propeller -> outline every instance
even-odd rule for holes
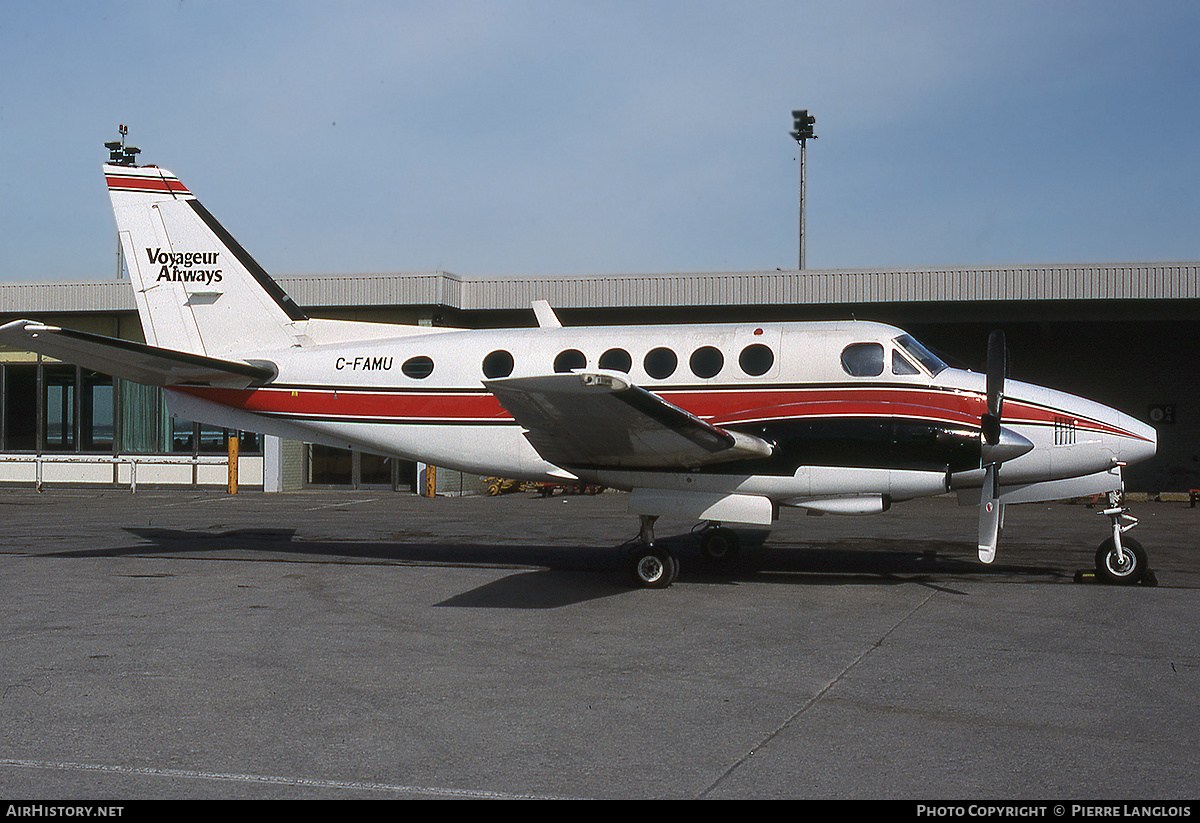
[[[1004,333],[998,329],[991,333],[988,343],[986,380],[987,408],[981,419],[982,438],[981,445],[981,462],[985,472],[981,493],[978,538],[978,556],[983,563],[990,563],[994,560],[1003,522],[1004,503],[1001,499],[999,474],[1002,463],[1030,451],[1034,446],[1027,438],[1001,425],[1004,395],[1004,385],[1007,369],[1007,354]]]

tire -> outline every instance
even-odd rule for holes
[[[710,530],[701,537],[701,547],[706,557],[713,561],[720,562],[728,562],[737,555],[740,549],[740,541],[737,535],[733,530],[722,527],[718,527]]]
[[[643,588],[662,589],[669,587],[678,576],[679,566],[677,559],[668,552],[651,546],[642,548],[635,554],[631,567],[631,573],[634,583]]]
[[[1142,545],[1132,538],[1122,538],[1122,547],[1125,560],[1124,564],[1118,563],[1114,541],[1111,537],[1100,544],[1096,554],[1095,564],[1098,577],[1105,582],[1115,585],[1134,585],[1140,583],[1148,571],[1148,556]]]

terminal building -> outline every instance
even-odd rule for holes
[[[1200,382],[1193,377],[1200,355],[1200,263],[1142,263],[852,270],[795,270],[579,277],[469,278],[443,272],[277,277],[279,284],[310,317],[472,328],[536,326],[531,301],[548,300],[565,325],[750,322],[858,319],[886,322],[904,328],[952,364],[983,371],[988,333],[995,328],[1007,332],[1011,378],[1045,385],[1094,399],[1154,425],[1158,432],[1158,456],[1126,473],[1127,490],[1152,494],[1200,488]],[[68,483],[226,485],[227,437],[238,436],[238,485],[272,492],[330,486],[374,486],[421,491],[420,466],[360,453],[211,428],[167,415],[161,391],[25,352],[0,349],[0,483]],[[22,318],[133,341],[144,341],[129,280],[0,284],[0,324]],[[481,489],[480,479],[444,471],[435,473],[438,494],[474,493]]]

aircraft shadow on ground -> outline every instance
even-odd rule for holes
[[[125,530],[144,541],[131,546],[49,553],[57,557],[199,557],[232,561],[373,563],[449,567],[511,568],[513,573],[449,599],[437,605],[477,608],[554,608],[631,591],[627,561],[630,545],[585,547],[456,541],[452,538],[439,542],[371,542],[296,539],[295,529],[243,529],[220,532],[133,528]],[[687,534],[661,538],[681,558],[680,584],[735,585],[752,581],[799,585],[844,585],[854,583],[919,584],[954,592],[948,583],[997,575],[1050,581],[1069,575],[1064,570],[1047,566],[981,565],[973,559],[974,546],[959,542],[868,539],[861,538],[774,545],[762,542],[765,535],[750,534],[741,553],[730,561],[718,562],[704,557],[694,536]]]

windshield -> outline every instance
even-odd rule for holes
[[[947,367],[944,362],[909,335],[906,334],[896,338],[894,342],[935,376]]]

